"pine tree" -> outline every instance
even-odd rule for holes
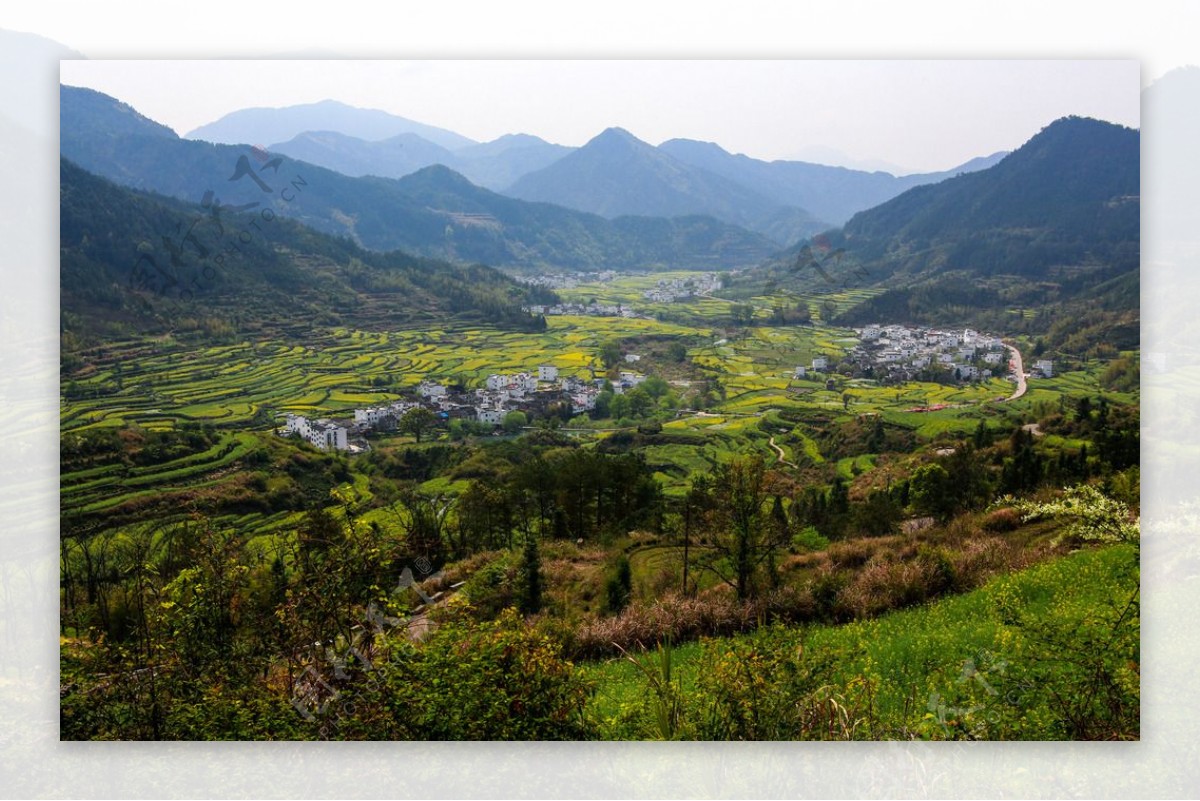
[[[542,602],[542,589],[541,560],[536,538],[533,534],[528,534],[525,539],[521,571],[521,592],[519,600],[519,610],[526,615],[532,615],[541,610]]]

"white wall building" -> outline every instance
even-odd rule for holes
[[[427,379],[418,384],[417,392],[423,397],[430,400],[440,397],[444,397],[448,391],[447,387],[436,382]]]
[[[496,425],[501,424],[507,413],[501,409],[487,409],[481,408],[477,410],[477,420],[482,423]]]
[[[538,368],[538,380],[552,382],[557,380],[558,374],[558,368],[553,365],[540,365]]]
[[[288,433],[295,434],[305,439],[318,448],[325,450],[333,449],[338,450],[348,450],[347,428],[328,419],[309,420],[303,416],[288,413],[285,426]]]

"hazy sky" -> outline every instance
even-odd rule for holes
[[[1054,119],[1070,114],[1092,116],[1135,127],[1139,125],[1140,66],[1136,60],[824,61],[719,60],[710,61],[630,60],[220,61],[86,61],[62,61],[61,82],[94,88],[116,97],[182,134],[236,109],[259,106],[278,107],[332,98],[358,107],[377,108],[484,141],[509,133],[531,133],[560,144],[579,146],[608,126],[620,126],[654,145],[674,136],[715,142],[728,150],[764,159],[795,158],[820,161],[820,149],[836,149],[853,160],[888,163],[913,171],[947,169],[976,156],[1017,147]]]

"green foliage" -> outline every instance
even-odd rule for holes
[[[509,433],[519,433],[528,423],[528,416],[523,412],[514,410],[505,415],[502,424],[503,429]]]
[[[620,364],[623,358],[619,342],[610,340],[605,342],[600,346],[598,354],[602,364],[606,369],[610,369]]]
[[[378,682],[363,680],[347,695],[352,701],[379,716],[366,726],[350,718],[337,727],[343,737],[411,740],[554,740],[587,738],[582,713],[589,690],[550,638],[525,625],[511,609],[492,622],[478,623],[451,621],[442,624],[419,646],[391,637],[389,659],[374,669],[380,673]]]
[[[541,560],[536,537],[532,535],[527,535],[523,550],[520,574],[520,588],[518,600],[518,607],[523,614],[528,615],[536,614],[541,610],[543,601],[543,581]]]
[[[615,565],[605,581],[605,596],[604,611],[610,614],[617,614],[627,607],[632,597],[632,571],[628,557],[623,553],[617,557]]]
[[[829,539],[821,535],[815,527],[809,525],[793,536],[791,541],[793,550],[801,553],[821,551],[826,549],[830,543]]]
[[[1110,543],[1128,543],[1140,548],[1140,523],[1127,505],[1106,495],[1092,485],[1082,484],[1065,489],[1060,497],[1048,502],[1017,500],[1007,496],[997,501],[997,506],[1010,506],[1018,511],[1026,521],[1049,517],[1063,519],[1068,522],[1057,539],[1078,545],[1087,542]]]
[[[421,438],[437,425],[437,418],[430,410],[421,406],[407,410],[398,422],[397,426],[399,430],[414,437],[419,444]]]

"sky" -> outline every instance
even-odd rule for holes
[[[580,146],[607,127],[620,126],[653,145],[675,137],[715,142],[727,150],[762,159],[799,159],[902,172],[944,170],[977,156],[1015,149],[1053,120],[1073,113],[1139,127],[1140,65],[1137,60],[444,60],[370,61],[354,60],[88,60],[61,61],[61,82],[105,91],[182,135],[229,112],[248,107],[279,107],[330,99],[365,108],[376,108],[486,142],[507,133],[530,133],[561,145]]]

